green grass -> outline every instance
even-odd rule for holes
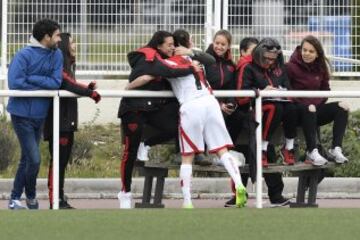
[[[1,239],[8,240],[25,239],[29,240],[34,239],[40,240],[45,239],[81,239],[85,240],[122,239],[172,239],[247,239],[276,240],[287,239],[337,239],[358,239],[360,232],[358,225],[360,221],[360,209],[233,209],[203,209],[185,210],[181,209],[141,210],[137,209],[128,211],[109,210],[39,211],[23,211],[13,212],[5,210],[0,212],[0,223]]]

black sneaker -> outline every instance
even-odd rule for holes
[[[35,210],[39,209],[39,204],[37,199],[26,199],[26,204],[28,208],[28,209]]]
[[[234,207],[235,209],[236,205],[236,196],[233,196],[232,198],[225,203],[224,207]]]
[[[269,206],[273,208],[276,207],[280,207],[288,205],[291,203],[291,199],[287,199],[287,198],[282,197],[274,201],[271,201],[271,206]]]
[[[59,209],[76,209],[70,205],[67,201],[63,200],[62,199],[59,203]]]

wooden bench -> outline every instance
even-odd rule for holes
[[[299,207],[318,207],[316,201],[318,182],[322,175],[322,170],[336,166],[334,162],[329,162],[327,165],[318,167],[305,163],[297,163],[294,165],[288,166],[276,164],[270,164],[268,168],[263,168],[263,173],[277,173],[290,172],[299,177],[297,191],[296,202],[290,204],[290,207],[298,208]],[[165,180],[168,174],[168,170],[179,169],[179,165],[155,164],[150,162],[141,167],[140,173],[145,177],[142,202],[134,204],[136,208],[163,208],[165,204],[162,204],[163,193]],[[227,173],[223,166],[203,166],[193,165],[193,172],[204,172]],[[157,178],[153,203],[151,203],[151,195],[153,178]],[[241,173],[248,173],[250,168],[246,165],[240,168]],[[308,198],[306,202],[305,197],[308,190]]]

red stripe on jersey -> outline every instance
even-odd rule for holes
[[[181,126],[179,127],[180,131],[180,133],[181,139],[182,137],[193,150],[195,153],[200,152],[196,145],[192,142],[190,138],[185,132]],[[189,153],[185,153],[184,148],[184,146],[181,147],[183,147],[182,151],[182,155],[184,154],[188,154],[189,156]]]

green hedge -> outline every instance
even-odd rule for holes
[[[94,125],[92,122],[85,125],[76,133],[72,159],[67,171],[67,177],[119,177],[119,169],[122,150],[121,137],[119,126],[115,124],[101,125]],[[331,175],[339,177],[360,177],[360,111],[352,112],[349,118],[349,122],[344,140],[343,147],[345,155],[349,157],[350,161],[348,164],[335,168]],[[17,141],[10,124],[5,118],[0,118],[0,129],[1,133],[0,138],[0,177],[14,177],[19,157],[19,149]],[[173,161],[175,149],[173,145],[160,145],[151,149],[149,158],[153,161]],[[39,177],[47,177],[47,172],[49,157],[48,144],[42,141],[41,146],[42,162]],[[322,142],[326,150],[330,147],[332,134],[332,125],[330,124],[321,128]],[[305,144],[301,143],[302,147]]]

